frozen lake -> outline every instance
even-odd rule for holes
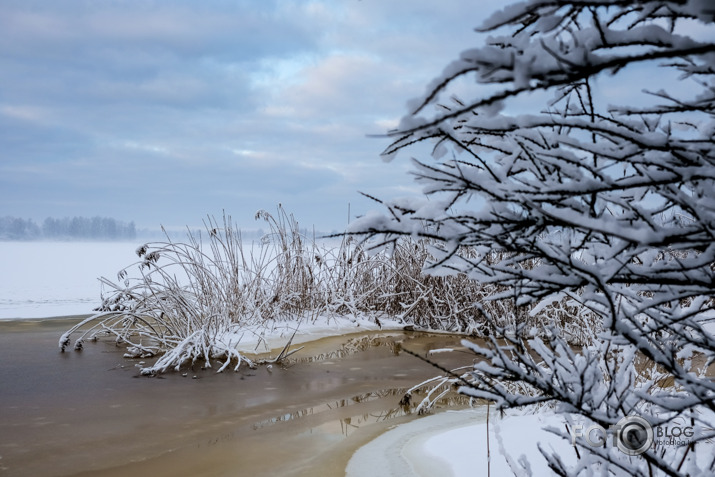
[[[137,261],[135,249],[140,245],[139,241],[133,242],[0,242],[0,319],[25,318],[90,314],[93,308],[99,305],[101,288],[98,279],[102,275],[114,281],[119,270]]]

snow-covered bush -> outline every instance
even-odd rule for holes
[[[250,285],[256,282],[254,274],[266,270],[267,266],[264,256],[244,256],[239,232],[232,225],[229,217],[225,217],[222,226],[210,219],[206,226],[208,241],[204,246],[201,235],[189,234],[187,244],[169,240],[140,246],[136,251],[140,261],[128,266],[117,274],[117,283],[102,276],[103,291],[101,305],[96,309],[98,313],[79,323],[62,335],[59,345],[62,350],[69,346],[71,334],[81,331],[81,335],[75,342],[74,348],[79,351],[87,339],[95,340],[100,333],[114,336],[117,342],[128,346],[125,357],[148,357],[162,355],[156,363],[142,370],[142,374],[152,374],[180,368],[184,363],[203,359],[205,366],[210,367],[211,359],[224,359],[220,372],[235,360],[237,368],[245,359],[235,349],[238,328],[253,323],[256,318],[254,303],[265,300],[260,290]]]
[[[326,252],[301,231],[296,220],[279,205],[276,215],[260,210],[255,219],[266,221],[270,229],[259,244],[244,245],[240,231],[226,215],[221,223],[210,217],[205,224],[205,233],[188,233],[186,242],[166,241],[146,244],[137,248],[138,262],[126,267],[117,274],[117,282],[101,277],[105,289],[96,314],[79,323],[62,335],[58,344],[63,351],[71,344],[70,339],[74,333],[81,333],[73,347],[79,351],[88,339],[93,340],[102,335],[113,335],[118,343],[127,346],[125,357],[160,357],[155,363],[142,369],[142,374],[158,374],[202,359],[204,367],[211,367],[211,360],[222,360],[219,373],[235,362],[235,370],[243,362],[254,365],[235,348],[245,334],[260,332],[262,325],[269,321],[294,320],[297,324],[307,317],[314,317],[326,311],[326,274],[318,273],[320,259]]]
[[[707,369],[715,359],[714,316],[715,262],[715,5],[709,0],[645,0],[630,2],[611,0],[530,0],[510,6],[488,18],[480,30],[491,33],[484,46],[464,51],[428,88],[391,136],[395,139],[385,152],[388,157],[432,143],[433,161],[414,161],[415,174],[426,196],[384,202],[387,212],[368,214],[351,226],[352,233],[382,236],[387,243],[401,236],[424,237],[434,241],[432,273],[461,273],[480,283],[501,286],[501,296],[544,313],[543,304],[563,304],[560,322],[583,309],[599,317],[600,326],[584,332],[591,346],[572,348],[559,328],[526,324],[528,313],[517,314],[516,333],[503,333],[506,341],[491,338],[489,346],[468,345],[486,360],[476,366],[473,385],[462,388],[469,395],[495,400],[501,408],[550,401],[563,413],[572,413],[606,429],[632,414],[643,416],[655,429],[679,422],[690,422],[697,429],[687,445],[653,446],[633,457],[612,446],[592,447],[581,437],[575,441],[582,458],[576,468],[567,468],[559,457],[543,450],[557,474],[700,475],[713,473],[715,463],[704,441],[711,437],[715,407],[715,383]],[[528,384],[529,392],[521,393],[499,383],[516,381]],[[500,317],[486,313],[495,328]]]
[[[432,241],[406,238],[396,241],[393,247],[370,254],[352,237],[319,241],[302,231],[294,217],[280,207],[274,215],[260,210],[255,217],[268,225],[269,231],[258,244],[244,245],[239,231],[226,216],[221,224],[209,217],[204,234],[189,234],[186,242],[165,241],[142,245],[136,251],[140,261],[121,270],[117,281],[101,278],[105,290],[98,313],[79,323],[62,335],[59,345],[62,351],[69,347],[72,334],[79,334],[73,348],[80,350],[86,341],[108,334],[127,347],[126,357],[159,357],[156,362],[141,369],[144,374],[161,373],[201,359],[203,366],[210,367],[212,360],[221,360],[219,372],[234,363],[236,369],[243,362],[252,363],[235,350],[241,337],[278,321],[293,321],[297,327],[303,320],[328,319],[333,316],[350,316],[372,319],[379,323],[384,316],[423,329],[436,329],[480,335],[496,335],[514,332],[518,321],[514,298],[489,301],[490,296],[499,293],[503,287],[475,282],[463,274],[439,276],[421,273],[424,262],[432,258]],[[581,343],[579,328],[588,329],[594,315],[583,312],[581,321],[565,320],[553,323],[576,343]],[[532,310],[530,319],[536,323],[555,316],[560,302]],[[498,320],[490,322],[484,316],[499,316]]]

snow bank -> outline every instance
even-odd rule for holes
[[[424,453],[427,439],[461,426],[474,426],[486,421],[486,408],[463,411],[449,411],[439,414],[418,419],[395,427],[357,450],[350,460],[346,469],[346,477],[357,477],[369,475],[373,477],[423,476],[445,475],[447,468],[441,459],[435,459]]]
[[[239,332],[224,338],[225,342],[237,343],[235,347],[240,353],[262,353],[283,348],[292,336],[292,348],[298,345],[323,338],[336,336],[359,332],[381,330],[403,330],[404,324],[395,320],[381,319],[382,328],[374,322],[366,319],[351,317],[333,317],[321,316],[314,320],[290,321],[282,321],[268,320],[258,325],[244,327]]]
[[[462,477],[487,474],[486,406],[477,409],[461,411],[450,411],[416,420],[396,427],[359,449],[352,457],[346,470],[347,477],[367,475],[375,477],[416,476],[425,477],[436,475]],[[531,415],[509,415],[501,420],[493,410],[490,417],[489,442],[491,462],[490,474],[494,477],[514,476],[513,465],[517,475],[521,475],[519,462],[526,458],[533,475],[551,475],[545,460],[537,448],[537,444],[556,450],[567,464],[575,464],[576,456],[570,443],[544,430],[545,426],[563,428],[565,422],[562,416],[547,412]]]

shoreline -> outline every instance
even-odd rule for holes
[[[428,440],[445,432],[471,426],[477,423],[486,422],[486,405],[478,408],[461,410],[447,410],[405,423],[388,430],[355,451],[346,467],[346,477],[359,477],[369,475],[373,477],[391,477],[402,476],[431,477],[436,475],[449,476],[447,462],[438,456],[431,456],[425,452],[425,445]]]

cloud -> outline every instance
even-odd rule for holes
[[[471,29],[479,24],[481,11],[466,10],[462,1],[304,1],[195,0],[111,2],[6,0],[0,3],[0,146],[4,154],[0,168],[0,206],[4,213],[41,219],[49,215],[112,215],[144,225],[197,223],[206,213],[235,210],[237,218],[281,202],[301,219],[326,228],[343,225],[348,202],[354,211],[369,206],[355,191],[389,195],[413,187],[404,162],[383,165],[378,156],[390,140],[366,137],[393,127],[405,110],[405,101],[420,94],[428,82],[475,37]]]
[[[362,54],[336,53],[330,54],[297,72],[298,82],[282,88],[278,85],[271,85],[276,91],[274,101],[281,105],[284,114],[289,113],[292,117],[302,118],[321,117],[325,118],[342,116],[348,111],[352,114],[373,114],[379,105],[373,103],[383,96],[374,88],[380,88],[387,83],[378,79],[381,73],[387,73],[387,68],[376,58]]]
[[[0,114],[17,120],[35,122],[44,122],[50,114],[48,110],[41,107],[29,105],[4,105],[0,107]]]

